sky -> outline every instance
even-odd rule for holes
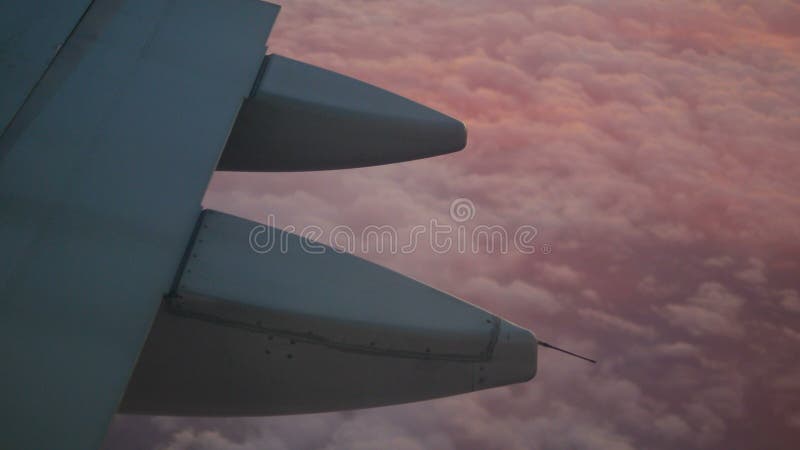
[[[516,252],[439,253],[423,246],[410,254],[363,252],[362,256],[465,299],[534,331],[540,338],[599,359],[596,366],[547,350],[539,352],[539,372],[532,382],[433,401],[356,411],[283,417],[222,419],[116,416],[105,443],[108,449],[158,448],[163,449],[553,449],[794,448],[800,440],[800,76],[800,1],[581,0],[570,2],[517,0],[408,1],[286,0],[268,43],[271,51],[343,73],[390,90],[464,121],[469,133],[467,149],[450,155],[381,167],[310,173],[216,173],[203,203],[207,207],[262,221],[271,213],[280,226],[392,225],[404,230],[438,217],[446,221],[453,200],[470,199],[476,212],[469,225],[535,226],[537,253]]]

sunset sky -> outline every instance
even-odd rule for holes
[[[542,339],[599,359],[596,366],[544,349],[539,352],[539,375],[528,383],[439,400],[366,410],[286,417],[222,419],[117,416],[105,443],[109,449],[518,449],[638,449],[711,448],[791,449],[800,443],[800,2],[724,0],[495,1],[457,0],[403,1],[285,0],[269,42],[269,51],[321,66],[378,85],[464,121],[469,133],[467,149],[452,155],[382,167],[310,173],[216,173],[203,205],[259,221],[274,213],[278,225],[350,226],[393,225],[404,231],[433,218],[448,221],[450,203],[459,198],[471,199],[477,211],[469,225],[536,226],[536,243],[550,252],[439,254],[422,245],[413,254],[361,254],[367,258],[463,298],[530,329]]]

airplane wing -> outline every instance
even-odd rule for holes
[[[3,357],[0,385],[3,431],[0,435],[1,449],[98,449],[118,404],[164,294],[168,293],[200,211],[200,202],[243,99],[249,94],[265,53],[264,44],[279,7],[254,0],[94,0],[0,138],[0,350]]]
[[[336,253],[308,254],[298,236],[289,236],[287,253],[255,251],[249,238],[269,228],[225,214],[201,210],[200,202],[214,169],[255,171],[332,169],[398,162],[456,151],[466,145],[463,123],[368,84],[277,55],[264,57],[264,45],[279,7],[256,0],[37,0],[29,2],[7,0],[1,3],[0,180],[0,392],[3,403],[0,449],[97,449],[114,412],[221,415],[279,414],[355,408],[419,400],[523,381],[536,374],[536,339],[531,333],[451,296],[353,256]]]
[[[0,58],[2,90],[0,92],[0,130],[4,131],[39,81],[89,6],[92,0],[4,0],[0,5]]]

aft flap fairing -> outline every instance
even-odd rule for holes
[[[366,260],[317,244],[325,253],[311,252],[299,236],[222,213],[205,211],[176,288],[161,310],[138,363],[120,410],[126,412],[178,415],[263,415],[328,411],[416,401],[525,381],[536,373],[537,340],[530,332],[472,305]],[[282,242],[268,249],[253,247],[252,236],[270,232]]]

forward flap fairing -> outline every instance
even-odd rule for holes
[[[244,103],[218,165],[217,170],[242,171],[301,171],[339,169],[378,165],[430,157],[457,151],[466,146],[466,129],[461,122],[427,107],[385,90],[343,75],[278,55],[268,55],[263,74],[250,98]]]

